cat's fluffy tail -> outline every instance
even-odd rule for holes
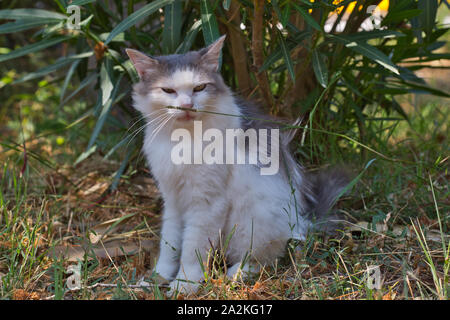
[[[340,217],[332,208],[348,184],[350,180],[350,174],[345,168],[335,168],[333,169],[328,169],[318,173],[306,175],[308,181],[311,193],[309,202],[308,211],[313,224],[313,229],[329,232],[335,231],[339,226]]]
[[[341,220],[338,214],[332,208],[349,182],[351,176],[348,170],[342,167],[324,170],[318,173],[305,173],[302,167],[297,163],[292,155],[288,150],[288,146],[295,136],[302,120],[301,116],[291,125],[295,128],[285,131],[281,136],[281,141],[285,148],[283,154],[288,170],[291,174],[294,184],[300,187],[299,190],[303,190],[303,197],[306,203],[306,214],[313,224],[313,229],[329,232],[335,231],[340,225],[339,220]]]

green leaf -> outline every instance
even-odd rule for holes
[[[425,93],[429,93],[434,95],[443,97],[448,98],[450,98],[450,93],[445,92],[438,89],[432,88],[428,86],[409,82],[402,82],[398,84],[403,84],[408,86],[414,90],[411,92]]]
[[[95,126],[89,142],[88,145],[87,149],[89,150],[94,144],[101,130],[102,129],[106,119],[112,106],[120,86],[120,83],[123,76],[123,74],[121,74],[118,79],[114,85],[114,88],[112,92],[110,97],[103,106],[103,107],[100,114]]]
[[[231,3],[231,0],[224,0],[223,3],[223,8],[228,11],[230,7]]]
[[[408,115],[406,113],[400,104],[393,98],[392,99],[392,108],[399,113],[402,117],[408,121],[409,121]]]
[[[114,38],[109,41],[111,42],[124,42],[126,40],[131,40],[125,38],[125,33],[119,33],[121,34],[117,34]],[[103,33],[99,35],[100,41],[101,39],[104,43],[108,37],[109,37],[110,33]]]
[[[135,24],[149,15],[155,12],[159,9],[171,3],[175,0],[156,0],[136,11],[130,15],[116,26],[111,32],[107,39],[106,38],[105,44],[107,44],[120,33],[128,29]]]
[[[136,147],[133,149],[128,149],[124,159],[123,159],[121,164],[119,168],[114,175],[114,177],[111,185],[109,189],[113,191],[116,190],[121,177],[127,167],[128,163],[129,163],[130,157],[133,151],[135,151]]]
[[[373,30],[369,31],[365,31],[359,32],[352,34],[347,35],[346,38],[353,41],[366,41],[371,39],[384,38],[391,38],[404,37],[405,35],[406,34],[397,31],[389,30]]]
[[[53,19],[24,19],[22,20],[18,20],[0,25],[0,34],[12,33],[15,32],[27,30],[35,27],[60,21],[61,20]]]
[[[23,77],[13,82],[13,84],[16,84],[28,81],[37,78],[44,76],[61,68],[71,63],[76,60],[85,58],[89,57],[93,55],[93,52],[89,52],[85,53],[74,55],[67,57],[58,59],[56,62],[38,70],[27,74]]]
[[[343,36],[338,36],[329,34],[326,36],[344,44],[348,48],[354,51],[363,55],[381,65],[392,72],[398,75],[399,73],[398,69],[392,61],[382,52],[376,48],[368,44],[361,42],[357,41],[353,41]]]
[[[422,12],[419,17],[419,18],[422,28],[426,33],[428,35],[431,33],[433,28],[435,24],[436,15],[438,6],[438,1],[436,0],[419,0],[418,3],[418,9],[422,9]]]
[[[185,53],[189,51],[192,46],[193,42],[194,42],[199,30],[200,30],[202,26],[202,22],[203,21],[199,20],[193,24],[191,28],[187,33],[183,41],[176,50],[176,53],[179,54]]]
[[[5,10],[0,10],[0,19],[7,19],[11,20],[24,19],[32,19],[45,18],[50,19],[63,20],[67,19],[67,16],[62,14],[45,10],[39,9],[7,9]]]
[[[86,87],[92,82],[96,79],[97,79],[98,75],[97,73],[92,73],[87,77],[83,79],[83,80],[73,92],[61,102],[60,103],[61,106],[65,104],[77,94]]]
[[[58,69],[63,67],[71,63],[74,60],[70,60],[64,59],[56,62],[55,63],[48,66],[40,69],[34,72],[27,73],[26,75],[21,78],[18,79],[11,84],[16,84],[21,83],[35,79],[46,75],[57,70]]]
[[[65,93],[72,77],[81,60],[80,59],[74,61],[68,71],[64,81],[63,85],[61,89],[60,98],[60,106],[61,106],[64,99]]]
[[[323,31],[321,27],[315,20],[312,16],[312,15],[307,12],[302,8],[295,3],[296,2],[291,2],[296,10],[301,14],[307,23],[308,24],[315,29],[319,31]]]
[[[418,9],[412,9],[408,10],[404,10],[398,11],[393,12],[393,11],[388,12],[387,16],[382,20],[382,26],[384,26],[392,22],[400,22],[406,19],[408,19],[408,20],[421,14],[422,10]]]
[[[203,34],[206,45],[210,44],[220,37],[220,35],[216,18],[208,0],[201,0],[201,15]]]
[[[289,2],[287,2],[283,11],[282,17],[281,17],[280,21],[284,28],[286,28],[286,26],[290,16],[291,16],[291,11],[290,7]]]
[[[313,69],[317,80],[321,85],[322,87],[326,88],[328,84],[328,72],[327,67],[322,54],[316,49],[314,49],[312,53],[312,55]]]
[[[96,2],[96,0],[76,0],[72,1],[69,5],[69,6],[72,5],[81,6],[91,3]]]
[[[45,39],[39,42],[19,48],[6,54],[0,55],[0,62],[2,62],[29,54],[46,48],[67,40],[71,38],[71,36],[58,36],[58,37],[47,39]]]
[[[278,0],[272,0],[271,3],[273,9],[277,15],[278,16],[278,20],[281,20],[282,18],[282,14],[278,4]]]
[[[164,11],[164,27],[162,36],[162,46],[163,52],[167,54],[174,52],[178,45],[180,40],[181,29],[182,21],[182,3],[180,0],[176,0],[171,4],[165,6]]]
[[[287,46],[281,32],[279,30],[278,32],[278,36],[280,44],[281,51],[288,70],[290,76],[293,82],[295,83],[295,73],[292,60],[291,59],[288,47]]]
[[[208,45],[212,43],[220,37],[220,34],[217,21],[213,11],[210,5],[210,0],[201,0],[200,5],[201,12],[202,30],[203,35],[206,45]],[[219,71],[222,63],[222,53],[219,59]]]
[[[100,74],[100,84],[102,95],[102,105],[105,105],[108,100],[111,96],[111,92],[113,91],[114,86],[111,78],[112,70],[110,63],[106,63],[110,60],[106,60],[106,62],[102,64]]]
[[[283,55],[282,51],[279,45],[266,59],[263,64],[259,70],[259,72],[260,72],[267,69],[273,64],[277,61],[281,59]],[[294,42],[290,41],[289,40],[286,44],[289,52],[293,49],[299,44],[307,37],[312,34],[310,32],[306,31],[301,31],[303,32],[298,32],[294,37]]]
[[[86,159],[91,155],[97,150],[97,146],[95,145],[94,145],[84,152],[75,160],[74,165],[75,166]]]

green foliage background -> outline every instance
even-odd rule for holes
[[[448,299],[450,262],[449,221],[449,83],[448,78],[450,51],[448,26],[439,21],[450,14],[449,2],[438,0],[391,0],[380,30],[361,31],[360,27],[369,16],[366,10],[382,1],[234,0],[212,1],[73,0],[81,9],[81,29],[68,29],[68,1],[0,0],[0,298],[91,299],[105,298],[103,290],[70,291],[65,285],[67,258],[55,258],[51,253],[60,245],[74,247],[90,244],[95,227],[110,219],[135,219],[109,238],[123,237],[133,243],[157,240],[161,203],[142,160],[140,127],[145,123],[131,105],[131,86],[138,78],[123,49],[132,48],[154,55],[185,52],[203,47],[224,33],[228,36],[223,52],[221,72],[226,82],[235,92],[258,102],[267,112],[292,119],[303,118],[299,135],[294,141],[296,156],[310,171],[319,165],[342,161],[358,172],[358,183],[350,196],[341,198],[337,206],[353,226],[362,222],[365,227],[358,230],[346,229],[341,238],[327,241],[312,234],[285,263],[266,271],[269,279],[246,283],[211,281],[221,277],[221,269],[211,272],[201,294],[201,298],[340,299],[411,299]],[[151,295],[137,296],[125,287],[137,284],[137,276],[149,267],[156,253],[139,250],[139,254],[115,258],[109,262],[86,250],[91,259],[83,260],[83,283],[89,286],[99,283],[117,285],[115,289],[104,288],[112,298],[165,298],[157,286]],[[382,289],[376,292],[366,287],[365,268],[369,265],[381,265],[385,281]],[[247,295],[263,282],[265,295]],[[333,11],[336,21],[325,24]],[[346,19],[345,28],[338,27]]]
[[[370,15],[369,6],[380,4],[380,0],[356,1],[354,11],[347,10],[353,1],[245,1],[184,1],[162,0],[150,1],[60,0],[40,2],[41,9],[34,8],[30,1],[1,2],[0,18],[4,23],[0,25],[2,53],[0,57],[1,71],[10,70],[21,57],[27,56],[41,67],[31,71],[28,65],[18,66],[21,76],[4,77],[2,92],[15,93],[28,81],[35,87],[37,80],[44,88],[48,79],[59,87],[60,107],[66,117],[54,130],[63,129],[83,121],[95,121],[90,132],[81,132],[89,142],[76,162],[80,162],[97,150],[108,158],[118,151],[123,162],[111,188],[116,188],[118,179],[131,160],[139,157],[138,131],[128,131],[138,116],[131,106],[130,97],[131,84],[138,78],[123,49],[130,47],[154,55],[182,53],[208,45],[223,34],[227,34],[227,42],[223,52],[222,73],[227,84],[244,97],[259,101],[261,106],[273,114],[292,118],[303,117],[302,127],[308,128],[301,140],[299,155],[305,163],[319,163],[328,158],[339,159],[341,153],[361,154],[367,161],[367,152],[379,151],[378,155],[390,159],[389,148],[386,142],[399,120],[409,120],[397,100],[399,96],[411,93],[427,93],[448,98],[448,92],[428,86],[415,72],[437,60],[450,58],[449,53],[435,53],[447,43],[441,39],[449,29],[435,22],[438,6],[448,6],[447,1],[423,0],[391,0],[387,14],[378,30],[361,31],[361,25]],[[67,9],[70,4],[81,7],[80,30],[69,29],[67,22],[71,19]],[[336,21],[327,27],[327,19],[334,12]],[[347,20],[344,30],[338,30],[341,20]],[[331,146],[342,146],[341,151]],[[72,107],[76,100],[78,107]]]

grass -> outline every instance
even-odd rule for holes
[[[139,279],[143,276],[148,280],[154,277],[149,271],[155,263],[159,241],[161,201],[158,191],[140,156],[125,171],[114,193],[106,190],[115,178],[125,152],[115,154],[105,160],[103,150],[108,150],[124,138],[124,131],[115,129],[115,124],[102,134],[98,150],[75,166],[76,159],[85,151],[95,122],[85,112],[89,109],[84,100],[94,101],[96,97],[88,97],[60,107],[60,88],[50,80],[42,80],[37,85],[28,83],[19,88],[6,85],[19,76],[9,70],[0,80],[0,96],[4,102],[0,117],[0,299],[167,299],[164,287],[139,287]],[[348,221],[345,228],[334,238],[312,233],[303,243],[290,242],[285,256],[247,281],[232,281],[224,277],[220,254],[213,255],[205,271],[206,282],[195,296],[175,298],[220,299],[449,299],[450,238],[449,233],[449,122],[449,100],[423,95],[408,95],[399,101],[409,116],[409,121],[396,120],[396,115],[381,113],[374,107],[371,118],[386,119],[366,122],[368,145],[380,154],[374,153],[349,140],[315,131],[312,144],[308,135],[300,137],[296,155],[308,169],[316,170],[316,163],[326,164],[340,162],[348,164],[361,178],[351,192],[336,204]],[[439,75],[435,69],[424,78],[435,79],[433,86],[449,93],[448,70]],[[379,266],[382,286],[378,290],[368,285],[368,266]],[[69,269],[78,266],[81,289],[69,290],[68,283],[79,275]],[[347,128],[340,133],[359,141],[359,134]]]
[[[164,287],[139,287],[138,281],[144,274],[147,280],[154,276],[148,273],[154,264],[157,254],[161,199],[148,171],[138,163],[127,168],[115,192],[106,192],[121,161],[104,160],[99,151],[77,165],[72,165],[88,139],[79,128],[92,125],[87,119],[67,128],[83,110],[83,105],[63,111],[68,122],[62,122],[61,117],[46,119],[49,126],[41,130],[35,126],[42,124],[44,110],[56,104],[58,91],[42,82],[36,100],[31,97],[17,99],[22,107],[21,119],[10,118],[8,132],[12,135],[2,141],[0,185],[0,298],[5,299],[166,299]],[[369,152],[365,157],[358,146],[345,141],[345,150],[325,144],[330,150],[322,150],[322,154],[345,155],[341,160],[351,163],[356,172],[361,172],[370,159],[375,158],[351,193],[339,201],[338,208],[349,219],[346,227],[334,238],[312,233],[304,243],[290,243],[286,255],[273,266],[267,267],[247,281],[232,281],[224,277],[223,269],[212,263],[205,271],[206,282],[195,296],[176,298],[221,299],[449,299],[449,237],[448,108],[443,107],[449,101],[428,97],[409,96],[401,103],[405,106],[417,104],[409,109],[410,122],[403,121],[374,123],[382,132],[375,143],[376,149],[394,160],[388,161]],[[368,266],[379,266],[382,286],[377,289],[368,286],[367,271]],[[79,265],[81,288],[69,291],[68,283],[76,274],[67,270],[70,265]],[[24,136],[27,142],[25,153],[22,143]]]
[[[0,151],[0,299],[168,299],[164,287],[142,287],[139,281],[143,275],[147,281],[158,280],[150,273],[157,257],[162,201],[141,155],[134,157],[118,181],[116,176],[127,153],[122,146],[113,155],[105,154],[126,135],[128,118],[114,107],[97,142],[97,150],[78,163],[86,149],[96,120],[88,114],[89,104],[97,100],[97,91],[87,90],[67,103],[61,104],[61,81],[66,75],[46,76],[42,81],[10,86],[12,82],[60,57],[59,50],[46,50],[4,65],[0,78]],[[356,128],[345,128],[332,134],[320,130],[318,100],[302,102],[316,105],[307,122],[310,128],[314,123],[314,134],[300,134],[295,154],[309,170],[317,170],[317,164],[344,163],[361,176],[355,187],[337,203],[337,208],[347,219],[345,227],[334,237],[311,233],[304,242],[289,242],[285,256],[249,279],[233,281],[225,277],[222,252],[212,252],[205,270],[205,283],[196,295],[171,298],[222,299],[328,299],[342,300],[363,299],[449,299],[450,240],[449,139],[449,100],[423,95],[407,95],[398,100],[409,117],[409,121],[398,120],[399,115],[381,112],[379,106],[369,106],[365,112],[370,120],[364,121],[365,131],[361,136]],[[450,93],[448,70],[426,69],[419,72],[435,88]],[[370,285],[368,268],[379,267],[381,286],[376,288]],[[442,6],[438,13],[438,20],[443,21],[449,11]],[[449,53],[450,45],[448,32],[442,50]],[[15,45],[22,46],[23,35],[16,33]],[[273,80],[274,91],[282,92],[282,85]],[[429,63],[435,67],[448,62],[442,60]],[[117,188],[109,193],[108,186],[117,182]],[[343,114],[336,105],[336,119]],[[67,93],[77,89],[69,86]],[[231,67],[223,72],[234,72]],[[81,286],[71,290],[79,282]]]

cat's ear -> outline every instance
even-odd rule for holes
[[[221,51],[221,50],[223,46],[226,35],[224,35],[219,38],[213,43],[207,47],[201,50],[200,52],[202,55],[200,64],[207,69],[211,71],[215,72],[218,70]]]
[[[132,49],[125,49],[126,52],[133,64],[141,79],[143,79],[146,73],[157,67],[159,63],[158,60],[152,58],[136,50]]]

